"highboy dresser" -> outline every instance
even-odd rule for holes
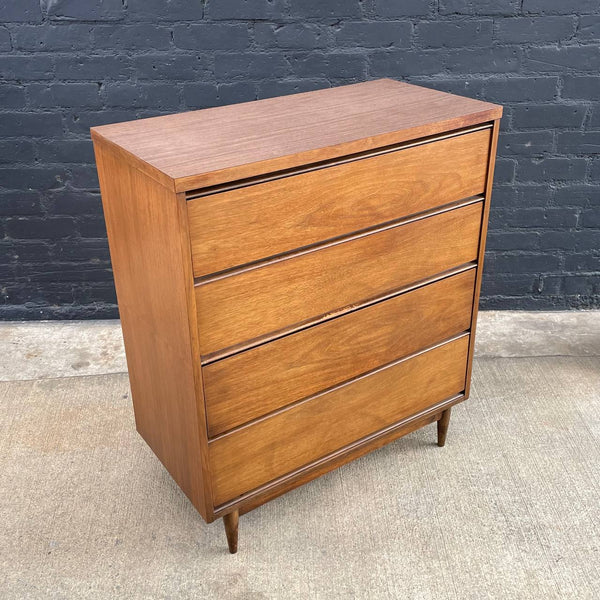
[[[389,80],[380,80],[279,98],[97,127],[92,130],[124,337],[137,429],[208,523],[223,516],[230,552],[236,552],[238,515],[423,425],[437,422],[438,444],[443,446],[452,406],[468,397],[479,292],[500,111],[499,106]]]

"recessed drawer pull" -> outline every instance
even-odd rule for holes
[[[466,206],[297,257],[200,285],[195,288],[201,355],[209,355],[229,347],[256,345],[263,337],[368,300],[400,287],[475,260],[478,252],[483,203],[479,201]]]
[[[466,271],[358,310],[208,365],[203,368],[204,389],[209,436],[214,436],[366,372],[467,330],[470,325],[476,270],[472,268]]]
[[[347,163],[191,200],[187,205],[195,277],[220,271],[367,228],[479,194],[484,193],[491,131],[486,129]]]

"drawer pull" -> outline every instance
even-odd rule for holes
[[[480,130],[312,171],[203,197],[188,201],[187,206],[191,240],[194,275],[200,277],[332,239],[476,195],[484,193],[491,131],[487,128]]]
[[[195,287],[201,355],[206,356],[227,349],[229,353],[260,344],[268,336],[319,320],[342,310],[385,295],[410,284],[476,260],[477,256],[483,204],[477,201],[434,215],[312,252],[199,285]]]

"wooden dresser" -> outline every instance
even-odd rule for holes
[[[236,552],[238,515],[423,425],[437,422],[438,444],[443,446],[452,405],[468,398],[478,300],[499,119],[503,110],[498,106],[389,80],[380,80],[291,96],[98,127],[92,130],[138,430],[207,522],[223,516],[230,552]]]

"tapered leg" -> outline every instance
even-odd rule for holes
[[[451,408],[449,408],[442,412],[440,419],[437,422],[437,432],[438,438],[437,445],[442,448],[445,445],[446,437],[450,419],[451,412]]]
[[[223,519],[230,554],[234,554],[237,552],[238,542],[238,529],[239,513],[237,509],[235,511],[224,516]]]

